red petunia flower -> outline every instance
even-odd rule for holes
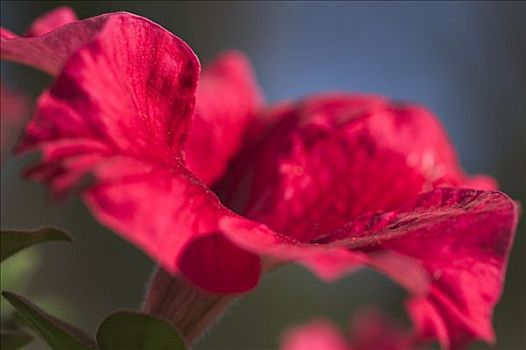
[[[52,87],[40,97],[36,114],[27,129],[17,151],[41,150],[43,159],[27,175],[50,186],[55,194],[65,194],[88,176],[91,184],[81,190],[85,201],[97,219],[145,251],[170,273],[181,275],[200,288],[217,293],[240,293],[257,286],[262,267],[293,260],[303,264],[325,279],[333,279],[360,266],[370,266],[387,274],[411,292],[408,309],[422,337],[438,338],[445,347],[457,347],[474,338],[494,342],[491,318],[493,308],[500,297],[507,260],[518,216],[518,205],[503,193],[494,190],[495,182],[486,176],[468,177],[462,172],[451,144],[434,116],[422,107],[392,102],[382,97],[347,94],[319,95],[261,110],[262,100],[246,60],[239,54],[227,54],[203,71],[199,79],[199,62],[185,42],[147,19],[126,13],[113,13],[71,23],[39,37],[2,39],[2,57],[34,66],[58,76]]]
[[[371,310],[361,310],[351,319],[350,332],[349,337],[342,335],[337,327],[330,322],[324,319],[313,320],[306,324],[288,329],[283,335],[281,345],[281,350],[382,350],[386,349],[395,350],[413,350],[422,349],[414,335],[402,329],[396,324],[390,320],[386,319],[382,314],[377,311]]]
[[[77,21],[77,17],[74,11],[68,7],[59,7],[46,13],[34,21],[23,37],[34,37],[41,36],[67,24]],[[15,39],[20,37],[5,28],[1,28],[1,38],[8,39]],[[2,49],[2,57],[4,53],[4,49]],[[19,50],[15,50],[15,52],[20,52]],[[7,47],[8,52],[11,50]]]
[[[19,131],[29,115],[30,104],[26,96],[20,92],[11,90],[0,83],[1,99],[1,144],[2,158],[14,135]],[[43,35],[59,27],[77,20],[76,16],[72,9],[68,7],[60,7],[42,16],[33,22],[25,37],[39,36]],[[13,39],[19,37],[5,28],[0,28],[0,37],[3,39]],[[4,53],[4,41],[2,41],[2,60]]]
[[[15,138],[15,135],[19,133],[23,126],[23,124],[29,116],[29,102],[27,98],[23,93],[6,88],[1,82],[0,84],[0,104],[1,108],[0,117],[1,130],[0,135],[0,152],[2,159],[7,152]]]

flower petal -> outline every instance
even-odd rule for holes
[[[78,21],[74,10],[67,6],[63,6],[54,9],[37,18],[32,24],[24,37],[42,36],[58,28],[70,23]],[[0,38],[7,39],[18,38],[19,36],[2,27],[0,30]]]
[[[409,311],[422,337],[439,339],[444,348],[460,348],[466,341],[476,338],[491,342],[494,338],[491,322],[492,311],[501,294],[507,262],[518,218],[518,205],[501,192],[448,188],[441,188],[418,196],[415,201],[396,211],[365,214],[337,230],[327,234],[312,243],[302,243],[274,232],[263,226],[226,217],[221,220],[221,229],[237,244],[252,252],[269,256],[275,259],[296,260],[310,268],[324,279],[333,279],[342,273],[354,270],[361,264],[370,266],[385,273],[411,292],[413,297],[409,305]]]
[[[308,242],[342,225],[364,213],[397,208],[416,197],[419,193],[441,186],[461,186],[469,180],[462,172],[453,149],[443,130],[435,118],[422,107],[390,103],[381,97],[346,95],[310,97],[300,104],[278,109],[277,123],[269,129],[265,138],[239,158],[232,177],[233,183],[224,186],[235,190],[222,197],[227,203],[252,219],[267,224],[271,229],[291,236],[300,241]],[[236,171],[250,177],[248,179],[234,175]],[[247,193],[248,198],[235,205]],[[486,187],[490,186],[487,181],[479,185]],[[249,188],[243,187],[245,183],[251,184]]]
[[[40,36],[52,31],[55,29],[78,20],[74,10],[67,6],[63,6],[54,9],[46,13],[40,17],[35,20],[31,25],[27,33],[27,36]]]
[[[9,39],[17,37],[18,36],[7,29],[2,27],[0,29],[0,38],[3,39]]]
[[[228,163],[237,151],[244,137],[245,130],[258,109],[262,106],[263,99],[248,60],[240,52],[229,52],[222,55],[203,71],[197,92],[198,100],[186,149],[188,167],[207,184],[211,184],[221,176]],[[104,15],[77,22],[75,13],[68,7],[59,7],[34,21],[28,33],[28,37],[19,37],[2,27],[2,59],[23,63],[56,75],[70,56],[93,39],[104,26],[109,15]],[[76,23],[52,33],[48,36],[39,38],[50,32],[72,22]]]
[[[359,310],[352,318],[350,328],[353,347],[357,350],[378,350],[382,349],[401,350],[407,350],[411,349],[415,350],[420,348],[416,343],[414,336],[409,332],[403,329],[396,323],[393,320],[386,318],[380,311],[370,308]]]
[[[319,350],[323,349],[330,350],[349,350],[354,349],[348,343],[345,337],[341,335],[339,330],[329,321],[323,319],[319,319],[310,322],[307,324],[288,329],[282,338],[282,343],[280,348],[283,350]]]
[[[240,248],[229,240],[222,232],[218,231],[217,232],[195,238],[190,241],[184,248],[177,262],[179,271],[195,285],[204,289],[210,292],[219,293],[234,293],[245,292],[256,287],[259,281],[261,266],[261,261],[258,255],[253,254]],[[214,224],[218,220],[214,218]]]
[[[69,23],[54,29],[53,26],[72,19],[70,16],[69,20],[63,11],[52,15],[52,18],[44,18],[42,22],[35,22],[35,27],[29,33],[38,36],[20,37],[3,28],[1,38],[1,59],[11,61],[28,65],[53,75],[58,75],[66,62],[77,50],[91,41],[99,32],[104,26],[106,22],[112,15],[106,14],[80,21]],[[57,15],[63,18],[56,18]],[[52,31],[45,33],[48,30]]]
[[[207,184],[213,184],[224,172],[229,162],[237,152],[245,135],[245,131],[257,112],[262,107],[263,99],[248,59],[239,52],[229,52],[220,56],[213,62],[205,68],[201,75],[196,95],[196,107],[188,139],[185,147],[187,164],[189,169]]]
[[[157,25],[143,18],[126,14],[116,14],[110,16],[98,35],[69,59],[53,87],[40,98],[36,115],[28,127],[19,147],[19,151],[40,149],[43,155],[40,163],[29,172],[30,177],[50,184],[56,194],[64,194],[87,178],[90,184],[83,189],[84,199],[95,216],[103,223],[143,250],[171,273],[181,273],[194,284],[212,292],[241,292],[256,286],[259,276],[259,257],[242,250],[223,237],[217,224],[221,217],[235,215],[223,207],[215,195],[183,165],[183,144],[193,111],[194,97],[199,67],[197,58],[185,43]]]
[[[332,350],[336,349],[371,350],[379,350],[383,349],[398,350],[420,349],[412,334],[400,328],[398,325],[378,311],[369,308],[361,310],[353,316],[351,321],[350,336],[350,341],[331,323],[323,319],[314,320],[304,325],[292,328],[286,331],[282,339],[282,344],[281,349],[286,350]]]
[[[40,146],[44,147],[58,141],[71,142],[90,140],[105,148],[106,154],[124,154],[168,165],[181,160],[182,145],[186,135],[194,103],[194,95],[199,67],[197,59],[189,47],[181,40],[159,26],[144,18],[128,14],[106,15],[107,23],[96,38],[71,58],[52,88],[40,97],[37,112],[27,129],[17,151],[23,152]]]
[[[29,111],[30,105],[27,96],[19,92],[13,91],[7,88],[0,82],[1,107],[0,116],[1,123],[0,140],[0,153],[2,160],[8,148],[10,148],[12,142],[23,127],[23,124],[29,116]]]
[[[224,237],[217,224],[220,217],[232,215],[207,188],[186,169],[181,166],[169,170],[146,162],[140,162],[134,159],[119,157],[97,165],[93,172],[96,184],[85,193],[85,199],[98,220],[110,227],[146,252],[171,273],[181,273],[195,285],[211,292],[224,293],[239,293],[253,288],[259,280],[260,264],[258,257],[237,247]]]
[[[467,341],[477,338],[491,343],[495,340],[491,324],[492,311],[501,294],[507,261],[513,238],[518,216],[518,206],[501,192],[442,188],[420,195],[415,202],[401,210],[382,214],[369,222],[370,230],[363,230],[364,222],[353,222],[327,238],[330,244],[352,247],[368,254],[369,258],[368,264],[383,271],[409,290],[414,295],[409,307],[410,314],[422,336],[438,338],[445,348],[461,348]],[[415,283],[414,275],[407,273],[407,268],[413,269],[418,265],[427,275],[427,280],[421,279],[419,283]],[[385,259],[384,253],[392,254],[389,259]]]

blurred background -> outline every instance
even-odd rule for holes
[[[17,33],[24,33],[34,18],[59,5],[69,5],[83,18],[107,12],[124,10],[145,16],[164,26],[188,42],[205,64],[219,52],[232,48],[243,50],[252,60],[261,85],[270,103],[319,91],[338,90],[378,93],[426,105],[440,117],[458,151],[463,165],[468,172],[490,174],[498,179],[504,192],[526,204],[526,3],[420,2],[385,3],[363,2],[118,2],[1,1],[1,25]],[[21,180],[20,171],[34,156],[18,158],[5,157],[1,170],[1,226],[13,228],[28,228],[43,224],[64,227],[76,238],[72,245],[52,244],[37,248],[16,264],[24,274],[24,286],[12,287],[48,309],[92,333],[104,315],[118,308],[138,308],[154,264],[140,252],[98,224],[77,198],[59,204],[52,202],[43,186]],[[364,305],[374,305],[408,325],[403,309],[404,291],[381,275],[366,269],[333,284],[323,284],[301,267],[289,266],[267,275],[258,289],[240,300],[195,349],[272,349],[277,347],[283,329],[318,316],[329,318],[345,329],[350,316]],[[504,293],[495,313],[498,349],[526,349],[526,266],[524,217],[520,224],[510,261]],[[34,98],[52,81],[49,77],[28,68],[2,62],[1,77],[6,86],[24,91]],[[476,342],[471,349],[487,349],[485,345]],[[8,275],[2,271],[3,289]]]

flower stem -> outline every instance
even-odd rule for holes
[[[189,345],[196,341],[204,332],[220,315],[234,298],[229,296],[210,294],[198,289],[185,281],[172,276],[161,268],[159,266],[154,274],[149,286],[143,307],[143,311],[158,316],[171,322],[180,332]]]

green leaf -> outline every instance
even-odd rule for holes
[[[30,282],[41,261],[41,256],[39,251],[34,249],[28,249],[18,253],[0,264],[0,286],[2,290],[16,290],[20,291],[25,289]],[[0,297],[0,319],[3,321],[7,319],[15,310],[5,299]]]
[[[104,319],[100,325],[96,336],[98,344],[101,350],[185,350],[184,342],[175,328],[167,322],[150,315],[137,312],[127,311],[117,311]]]
[[[48,314],[26,299],[11,292],[2,292],[3,297],[9,301],[21,315],[24,320],[39,334],[43,337],[47,344],[54,350],[90,350],[96,348],[93,341],[81,331],[74,327]]]
[[[3,261],[14,254],[23,249],[38,243],[53,241],[66,241],[71,242],[71,237],[64,232],[56,228],[51,228],[41,228],[36,230],[28,231],[2,230],[0,234],[1,241],[0,248],[0,261]]]
[[[0,349],[5,350],[15,350],[19,349],[28,344],[33,340],[33,337],[29,334],[23,331],[19,330],[8,330],[2,329],[0,332]]]

